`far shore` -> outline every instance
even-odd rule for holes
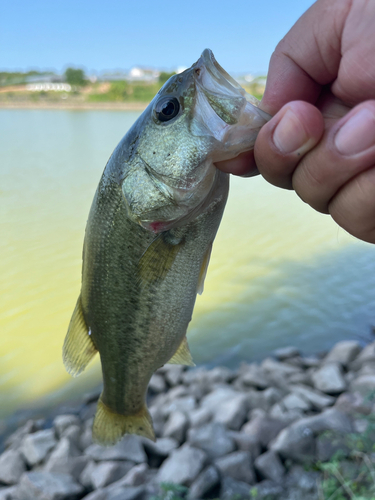
[[[36,110],[92,110],[115,111],[142,111],[147,107],[148,103],[136,102],[131,102],[127,103],[123,102],[100,102],[96,103],[92,102],[35,102],[27,101],[1,102],[0,100],[0,109],[13,109]]]

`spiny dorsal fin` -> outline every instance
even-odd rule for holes
[[[185,335],[179,347],[175,353],[172,357],[168,362],[170,364],[180,364],[193,367],[196,366],[194,362],[193,361],[191,353],[187,342],[186,335]]]
[[[76,377],[83,371],[94,356],[97,351],[89,334],[89,330],[86,324],[83,314],[81,302],[81,297],[79,296],[78,300],[71,319],[63,347],[63,361],[66,369],[72,376]]]
[[[168,238],[161,232],[153,241],[146,250],[138,263],[139,279],[140,284],[145,285],[156,281],[156,280],[165,278],[183,244],[183,239],[176,239]]]
[[[98,401],[97,411],[94,420],[92,437],[94,442],[104,446],[109,446],[113,445],[121,439],[126,434],[135,434],[143,436],[153,441],[156,441],[151,417],[146,405],[137,413],[133,415],[121,415],[112,411],[105,405],[100,397]]]
[[[208,248],[204,257],[201,268],[197,287],[197,293],[201,295],[203,293],[204,287],[204,283],[207,272],[211,254],[212,248],[212,243],[211,243]]]

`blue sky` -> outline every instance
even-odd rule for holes
[[[0,20],[0,70],[50,69],[62,71],[68,66],[84,67],[87,72],[120,69],[128,69],[136,65],[170,69],[180,66],[189,66],[197,59],[204,48],[211,48],[220,64],[228,71],[233,73],[250,72],[257,74],[266,72],[273,49],[302,13],[310,7],[313,0],[235,0],[231,1],[189,0],[184,2],[140,0],[66,0],[58,2],[42,0],[12,0],[2,4]]]

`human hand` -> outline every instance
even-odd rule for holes
[[[318,0],[297,22],[278,45],[271,58],[266,88],[260,107],[274,116],[261,130],[256,141],[254,152],[244,153],[235,159],[217,164],[218,169],[238,175],[251,175],[256,167],[268,182],[280,187],[295,190],[301,199],[320,212],[330,214],[336,222],[354,236],[375,244],[375,2],[363,0]]]

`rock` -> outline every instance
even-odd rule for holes
[[[278,455],[273,451],[269,451],[259,456],[256,460],[254,464],[255,468],[263,479],[268,479],[277,483],[281,483],[283,480],[285,474],[285,470]]]
[[[310,387],[299,384],[291,384],[290,389],[293,393],[297,394],[310,403],[315,409],[321,410],[331,405],[335,402],[334,398],[323,393]]]
[[[239,380],[243,385],[248,387],[251,386],[260,389],[265,389],[269,386],[269,382],[265,375],[263,369],[253,362],[252,364],[246,365],[242,368],[242,372],[239,378]]]
[[[116,489],[108,491],[107,495],[106,500],[141,500],[144,496],[145,492],[145,488],[142,486],[132,487],[128,487],[120,487]]]
[[[273,405],[268,414],[271,417],[277,420],[283,421],[286,426],[295,421],[303,417],[305,415],[301,409],[286,409],[282,403],[277,403]]]
[[[233,371],[226,367],[222,366],[217,366],[206,372],[206,378],[209,383],[209,384],[213,385],[214,384],[226,384],[232,381],[235,376],[233,372]]]
[[[274,419],[269,417],[265,415],[266,416],[259,416],[254,418],[249,422],[244,425],[241,430],[246,434],[256,437],[260,443],[263,447],[267,447],[270,441],[273,440],[286,425],[284,421]]]
[[[321,474],[315,471],[307,471],[300,465],[293,465],[289,471],[285,479],[284,484],[288,487],[297,487],[299,491],[300,496],[310,493],[317,493],[317,484],[321,477]],[[305,496],[301,497],[305,499]]]
[[[339,363],[343,366],[346,367],[354,360],[361,350],[361,345],[356,341],[350,341],[343,341],[339,342],[335,345],[324,359],[324,363],[329,363],[333,362],[335,363]]]
[[[220,496],[220,500],[246,499],[249,499],[251,486],[241,481],[238,481],[230,477],[223,477],[221,483]]]
[[[55,430],[51,429],[44,430],[38,431],[32,434],[27,435],[24,439],[21,446],[21,451],[28,465],[33,466],[41,462],[47,456],[48,452],[52,450],[56,444],[56,440],[54,435],[54,431]]]
[[[207,409],[213,415],[217,414],[220,410],[223,404],[229,399],[235,396],[240,393],[235,391],[229,387],[219,387],[215,389],[201,400],[201,408]]]
[[[143,444],[145,449],[148,454],[154,455],[165,458],[175,449],[178,447],[178,443],[175,439],[166,437],[167,438],[161,438],[154,442],[153,442],[148,439],[144,439]]]
[[[365,347],[359,354],[352,362],[349,366],[350,370],[354,370],[356,371],[360,369],[363,364],[370,362],[375,362],[375,342],[373,342]]]
[[[81,454],[80,450],[67,438],[63,437],[58,443],[48,459],[48,462],[53,462],[61,458],[67,458],[76,457]]]
[[[146,463],[142,463],[135,466],[130,470],[126,474],[121,481],[122,486],[139,486],[147,482],[147,478],[148,466]]]
[[[194,397],[190,395],[174,399],[163,407],[163,413],[166,418],[173,412],[179,412],[188,413],[194,409],[195,409],[197,405]]]
[[[22,474],[26,471],[26,467],[24,459],[22,454],[18,450],[9,449],[3,453],[0,457],[0,483],[8,485],[12,485],[18,483]]]
[[[251,498],[255,500],[279,500],[282,498],[286,497],[282,496],[284,492],[284,488],[279,484],[275,483],[270,480],[265,480],[255,485],[251,490]],[[288,495],[287,500],[292,500]],[[294,500],[301,500],[299,497]]]
[[[251,457],[250,452],[242,451],[238,451],[229,454],[225,456],[219,458],[215,460],[215,464],[222,476],[227,476],[239,481],[242,481],[249,484],[253,484],[255,481],[255,476],[251,461]]]
[[[80,426],[81,422],[79,418],[75,415],[59,415],[54,419],[53,423],[56,433],[56,435],[60,438],[65,430],[69,427],[69,426],[74,425]]]
[[[316,440],[316,459],[322,462],[326,462],[330,460],[339,450],[340,452],[340,456],[349,456],[351,451],[348,445],[348,440],[347,436],[334,433],[330,432],[328,433],[324,433],[318,436]]]
[[[255,435],[249,435],[242,432],[230,431],[229,435],[234,441],[238,449],[242,451],[249,451],[251,456],[251,463],[261,454],[261,446],[258,439]]]
[[[212,416],[212,414],[208,409],[204,408],[197,408],[194,410],[192,410],[189,414],[190,427],[199,427],[206,423],[207,423],[211,420]]]
[[[350,391],[353,392],[357,392],[363,395],[364,396],[368,396],[371,392],[375,391],[375,375],[363,375],[354,379],[350,384]]]
[[[216,423],[210,423],[198,428],[193,428],[188,431],[188,442],[192,445],[205,451],[210,459],[218,458],[235,450],[235,444],[233,440],[229,435],[228,432],[222,424]]]
[[[164,376],[169,385],[173,387],[174,386],[178,385],[182,380],[182,375],[184,368],[182,365],[169,365],[165,367],[166,369]]]
[[[216,422],[221,423],[229,429],[235,430],[239,430],[245,421],[248,408],[247,398],[246,394],[235,394],[231,397],[223,402],[219,410],[213,414],[213,421]]]
[[[335,394],[343,392],[346,390],[346,382],[343,376],[341,365],[337,362],[329,362],[331,363],[326,363],[317,370],[311,377],[315,388],[325,393],[331,394]]]
[[[87,456],[77,456],[75,457],[61,457],[53,459],[49,458],[43,469],[44,471],[49,472],[54,472],[71,475],[75,480],[79,480],[80,476],[83,471],[87,466],[91,459]]]
[[[107,493],[106,491],[101,489],[102,490],[96,490],[87,495],[82,499],[84,500],[107,500]]]
[[[25,424],[18,429],[6,439],[5,443],[5,447],[8,448],[16,449],[18,450],[26,435],[30,434],[40,429],[36,422],[32,420],[28,420]]]
[[[303,385],[312,386],[312,382],[310,374],[306,372],[302,372],[300,373],[296,373],[289,376],[288,381],[291,384],[301,384]]]
[[[92,482],[92,477],[95,472],[97,465],[93,460],[89,460],[89,461],[81,473],[79,477],[79,481],[86,489],[90,489],[93,487]]]
[[[102,488],[122,478],[125,474],[129,472],[129,463],[125,462],[111,461],[106,462],[102,462],[96,465],[91,475],[91,484],[95,489]]]
[[[344,393],[339,396],[335,403],[334,408],[340,411],[349,415],[354,416],[359,413],[365,415],[369,415],[371,412],[372,406],[370,401],[366,400],[364,396],[357,392],[352,393]]]
[[[281,402],[281,403],[284,407],[287,410],[295,410],[308,411],[312,408],[312,404],[297,393],[291,393],[285,397]]]
[[[219,485],[220,481],[220,477],[218,471],[215,467],[211,465],[201,472],[194,482],[191,485],[188,495],[188,499],[196,499],[203,498],[207,494],[211,492],[215,487]]]
[[[153,392],[156,393],[166,392],[167,386],[163,376],[161,374],[155,373],[151,377],[148,388]]]
[[[296,347],[292,346],[288,346],[286,347],[278,348],[272,353],[277,359],[281,361],[301,355],[300,354],[300,352]]]
[[[85,450],[85,454],[97,461],[114,460],[128,460],[137,463],[147,462],[147,456],[142,445],[141,437],[134,435],[127,435],[118,443],[111,447],[103,447],[97,444],[92,444]]]
[[[284,379],[293,374],[303,371],[298,367],[293,366],[287,363],[275,361],[275,360],[271,358],[267,358],[260,364],[265,373],[267,377],[271,378],[272,381],[279,381],[280,379]]]
[[[0,500],[12,500],[16,497],[13,495],[15,495],[17,490],[17,486],[11,486],[13,487],[0,488]]]
[[[71,500],[76,499],[81,496],[84,490],[82,486],[77,483],[71,476],[64,474],[41,472],[25,472],[21,478],[16,494],[19,499],[26,500]]]
[[[186,414],[180,411],[175,411],[170,413],[169,417],[164,427],[163,436],[166,437],[172,438],[181,443],[185,440],[186,430],[187,432],[189,422]]]
[[[202,470],[207,460],[207,456],[205,452],[200,449],[191,447],[189,444],[185,443],[181,448],[173,451],[169,457],[163,463],[157,475],[157,480],[160,484],[161,482],[174,483],[189,486],[197,477]]]
[[[80,440],[82,432],[82,430],[80,426],[74,424],[66,428],[62,433],[60,437],[62,438],[66,438],[71,441],[71,443],[75,445],[80,448]]]
[[[297,462],[309,462],[313,460],[315,456],[315,441],[314,436],[318,433],[330,430],[347,433],[352,431],[352,424],[346,415],[334,409],[329,409],[318,415],[304,418],[292,424],[281,432],[269,447],[274,451],[279,453],[282,457],[291,459]]]

